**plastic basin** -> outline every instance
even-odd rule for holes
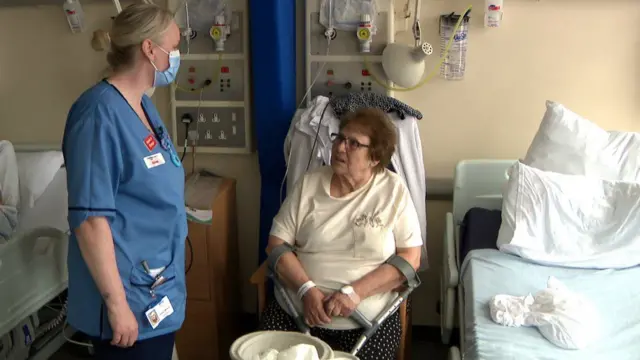
[[[241,337],[234,342],[230,349],[230,356],[232,360],[253,360],[255,356],[260,354],[270,349],[282,351],[299,344],[307,344],[312,345],[317,349],[320,360],[333,360],[334,354],[330,347],[323,341],[315,337],[295,332],[269,331],[262,331],[248,334]]]
[[[334,360],[358,360],[360,359],[356,356],[349,353],[347,353],[339,351],[334,351]]]

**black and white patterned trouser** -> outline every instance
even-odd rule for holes
[[[367,341],[362,349],[357,354],[358,358],[362,360],[395,360],[400,343],[401,337],[401,326],[399,312],[397,311],[385,321],[371,338]],[[363,329],[345,330],[334,330],[315,327],[311,329],[311,335],[316,337],[326,342],[335,351],[350,352],[356,343],[362,333]],[[263,313],[260,328],[261,331],[269,330],[274,331],[299,331],[292,317],[287,314],[274,298],[266,307]]]

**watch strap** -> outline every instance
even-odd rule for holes
[[[360,298],[360,297],[351,286],[345,286],[340,289],[340,292],[346,295],[353,301],[356,303],[359,303],[361,299]],[[348,292],[344,289],[348,287],[352,288],[350,292]]]

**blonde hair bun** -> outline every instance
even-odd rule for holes
[[[102,30],[95,30],[91,42],[92,48],[96,51],[104,51],[110,49],[111,45],[111,41],[110,36],[108,31]]]

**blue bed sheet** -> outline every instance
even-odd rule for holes
[[[465,360],[633,360],[640,360],[640,307],[637,302],[640,297],[640,286],[637,281],[640,277],[640,266],[622,270],[593,270],[544,266],[532,263],[518,257],[490,249],[482,249],[469,252],[461,270],[461,279],[464,291],[465,309],[465,331],[463,352]],[[490,317],[488,303],[494,295],[503,294],[520,296],[536,292],[546,287],[549,276],[554,276],[572,290],[585,296],[597,307],[601,320],[600,339],[584,350],[564,350],[550,343],[534,328],[519,328],[507,327],[494,323]]]

